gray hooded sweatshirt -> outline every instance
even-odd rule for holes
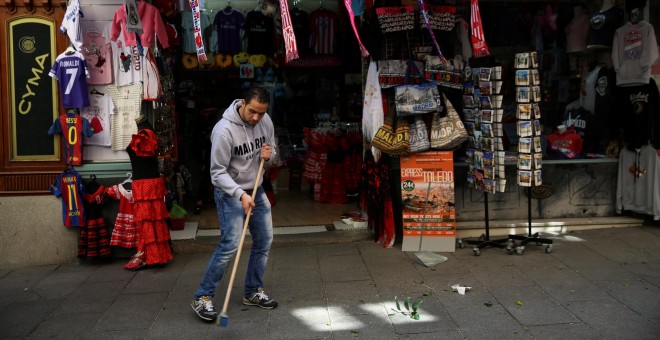
[[[261,148],[265,143],[275,147],[272,142],[275,141],[273,123],[268,113],[253,127],[242,121],[237,109],[241,106],[241,99],[236,99],[225,111],[221,120],[217,122],[212,131],[211,138],[212,145],[210,161],[210,174],[213,185],[220,188],[225,192],[238,199],[246,192],[250,195],[253,188],[259,166]],[[258,187],[262,182],[264,177],[261,177]],[[275,148],[272,153],[275,155]]]

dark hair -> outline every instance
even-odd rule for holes
[[[253,87],[246,91],[244,98],[246,104],[251,102],[252,100],[256,100],[257,102],[266,104],[270,104],[270,95],[269,91],[261,87]]]

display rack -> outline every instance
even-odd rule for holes
[[[509,239],[503,239],[491,240],[489,231],[488,194],[494,194],[498,192],[504,192],[506,185],[504,161],[505,153],[502,140],[503,134],[502,118],[503,114],[501,89],[502,85],[502,66],[473,68],[472,77],[466,84],[463,99],[463,110],[464,124],[469,136],[466,152],[466,159],[468,163],[467,187],[484,192],[485,232],[476,240],[457,240],[459,248],[464,248],[466,244],[473,245],[473,252],[478,257],[481,253],[481,249],[488,247],[505,248]]]
[[[527,190],[528,202],[528,233],[524,235],[509,234],[509,240],[506,246],[507,253],[522,255],[527,244],[532,243],[538,245],[546,244],[546,253],[551,253],[553,240],[539,237],[539,233],[532,233],[531,201],[533,188],[542,185],[542,151],[541,137],[542,131],[540,123],[541,113],[539,105],[541,99],[540,78],[538,68],[538,58],[536,52],[516,53],[514,62],[515,68],[515,78],[517,110],[516,112],[517,122],[518,146],[517,179],[518,185]],[[516,241],[521,241],[517,245]]]

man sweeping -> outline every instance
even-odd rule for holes
[[[245,288],[242,301],[244,305],[256,306],[267,309],[276,308],[278,304],[265,293],[263,280],[273,236],[273,228],[271,206],[264,190],[261,186],[261,176],[256,173],[263,169],[263,161],[269,161],[275,152],[269,141],[275,141],[273,124],[268,114],[270,93],[263,88],[255,87],[248,90],[243,99],[236,99],[225,111],[221,120],[214,126],[211,136],[212,145],[210,170],[211,180],[214,186],[214,196],[221,229],[221,236],[217,247],[211,257],[205,273],[195,293],[191,307],[202,320],[213,321],[219,316],[211,301],[229,263],[242,243],[242,231],[247,213],[251,212],[247,224],[252,238],[252,243],[245,281]]]

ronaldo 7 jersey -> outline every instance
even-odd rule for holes
[[[66,52],[59,54],[49,73],[50,76],[58,81],[63,108],[81,108],[89,106],[89,101],[87,89],[87,83],[86,79],[89,75],[84,56],[79,52]]]

